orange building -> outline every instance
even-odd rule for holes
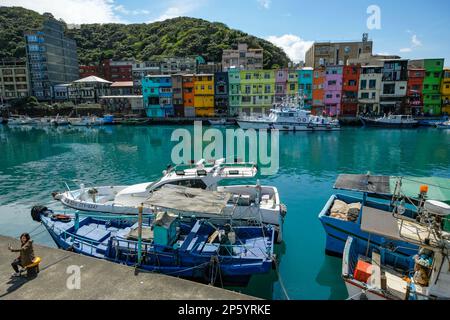
[[[184,114],[185,117],[195,117],[194,96],[194,75],[192,74],[184,74],[182,84],[183,92]]]
[[[317,115],[322,113],[324,110],[324,89],[325,77],[326,73],[325,71],[325,67],[318,67],[314,69],[313,76],[313,96],[312,109],[312,113]]]

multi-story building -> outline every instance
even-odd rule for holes
[[[172,78],[172,88],[173,100],[174,112],[175,116],[180,117],[184,117],[184,111],[183,90],[183,78],[182,74],[175,74],[171,76]]]
[[[228,74],[225,72],[216,72],[214,75],[214,86],[215,114],[220,116],[224,116],[229,114],[229,89]]]
[[[100,77],[101,75],[100,69],[99,66],[95,65],[80,65],[79,68],[79,74],[80,78],[85,78],[91,76],[95,76]]]
[[[280,70],[276,70],[275,85],[275,103],[281,103],[286,96],[287,94],[287,90],[288,70],[286,69],[278,69]]]
[[[358,95],[360,72],[360,65],[348,65],[343,67],[343,83],[342,92],[341,111],[341,115],[348,116],[356,116],[358,107]]]
[[[264,56],[263,49],[249,49],[247,44],[243,43],[239,43],[237,49],[231,49],[223,50],[222,59],[222,65],[223,71],[227,71],[231,68],[238,68],[242,70],[258,70],[263,69],[263,58]]]
[[[111,82],[101,78],[94,76],[90,76],[85,78],[74,81],[68,86],[68,91],[69,99],[76,104],[87,103],[99,103],[101,97],[109,94],[110,90]],[[61,91],[63,91],[63,86],[59,85]]]
[[[441,88],[442,106],[442,113],[445,114],[450,115],[450,68],[444,68],[443,73]]]
[[[324,94],[324,102],[325,110],[326,114],[333,116],[339,115],[341,112],[341,101],[342,97],[343,77],[343,66],[327,66],[325,71]]]
[[[192,74],[184,74],[182,77],[183,98],[184,112],[184,116],[187,117],[195,117],[194,96],[194,75]]]
[[[353,42],[349,41],[345,42],[315,42],[312,46],[306,53],[306,57],[305,66],[316,68],[322,65],[324,66],[331,65],[346,65],[349,59],[357,59],[363,54],[367,53],[372,54],[373,42],[368,40],[368,35],[364,33],[362,41]]]
[[[229,69],[228,73],[229,93],[229,107],[230,111],[229,111],[231,116],[238,116],[241,112],[241,74],[239,69],[233,68],[234,69]]]
[[[303,96],[304,102],[304,107],[308,109],[312,107],[313,97],[313,68],[310,68],[306,67],[297,71],[298,73],[298,78],[299,94]]]
[[[26,97],[29,95],[29,82],[28,69],[25,60],[19,60],[13,59],[11,60],[6,60],[0,61],[0,106],[7,100]]]
[[[421,60],[411,60],[409,64],[411,67],[425,69],[425,78],[423,84],[423,102],[424,106],[423,111],[425,114],[432,115],[437,115],[441,114],[441,83],[444,64],[444,59],[423,59]]]
[[[133,81],[132,72],[132,67],[133,61],[115,61],[111,59],[107,59],[102,62],[103,77],[107,80],[112,82],[123,81]]]
[[[134,91],[134,86],[133,81],[119,81],[112,83],[110,87],[110,95],[113,96],[124,96],[133,95]]]
[[[381,92],[380,99],[380,111],[385,114],[406,114],[406,103],[408,67],[408,60],[397,59],[393,60],[384,60]]]
[[[384,55],[376,54],[374,55],[370,53],[362,53],[358,58],[354,58],[348,59],[347,63],[345,64],[350,65],[373,66],[378,65],[383,66],[383,62],[384,60],[388,60],[401,59],[401,57],[396,55]]]
[[[241,112],[247,114],[253,113],[258,114],[267,113],[272,107],[275,102],[276,70],[246,70],[240,72],[240,91],[241,97],[240,104]]]
[[[44,14],[45,18],[41,29],[36,31],[28,32],[25,34],[27,58],[29,70],[31,90],[31,94],[39,100],[50,100],[54,99],[53,86],[58,84],[69,83],[79,78],[79,71],[76,42],[68,38],[64,34],[64,24],[57,20],[50,14]]]
[[[409,110],[411,114],[416,115],[420,115],[423,111],[423,84],[425,76],[425,69],[421,68],[417,68],[409,67],[408,70],[408,77],[407,100],[407,105]]]
[[[358,114],[367,114],[376,115],[380,114],[380,101],[381,87],[383,75],[383,67],[375,65],[376,66],[362,66],[361,68],[359,84],[358,103]]]
[[[287,81],[286,90],[287,94],[289,97],[293,97],[298,96],[299,92],[298,78],[298,74],[296,70],[288,70],[287,77]]]
[[[195,74],[193,78],[194,78],[194,98],[195,116],[200,117],[207,117],[214,116],[214,74]]]
[[[145,77],[142,81],[143,103],[146,113],[148,117],[157,118],[162,118],[170,116],[174,114],[173,106],[172,85],[171,77],[166,75],[157,75],[155,76],[149,76]]]
[[[312,112],[315,114],[322,114],[324,110],[324,91],[325,75],[326,75],[325,71],[325,67],[318,67],[313,70],[313,93]]]

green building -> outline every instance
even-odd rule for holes
[[[275,101],[275,80],[276,70],[247,70],[240,72],[240,94],[241,92],[240,108],[241,112],[248,114],[254,113],[256,114],[260,114],[269,112]]]
[[[425,114],[436,115],[440,115],[442,111],[441,106],[441,91],[440,91],[444,65],[444,59],[425,59],[421,60],[412,60],[409,64],[415,67],[422,68],[426,71],[423,87],[423,100],[424,107],[423,111]]]
[[[241,102],[240,104],[241,99],[240,82],[240,70],[235,68],[233,68],[228,70],[229,100],[229,111],[231,116],[235,116],[239,114],[241,112],[240,108]]]

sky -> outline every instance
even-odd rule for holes
[[[225,23],[228,26],[265,39],[284,49],[291,59],[297,62],[304,59],[304,54],[314,41],[360,40],[363,33],[369,33],[369,38],[374,41],[374,54],[394,54],[406,58],[446,58],[446,65],[450,67],[450,37],[448,17],[450,10],[450,1],[444,0],[326,0],[317,1],[299,0],[0,0],[0,5],[9,6],[20,6],[40,12],[51,12],[57,18],[61,18],[71,24],[116,22],[121,23],[147,23],[182,16],[187,16]]]

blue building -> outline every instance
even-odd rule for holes
[[[142,86],[143,102],[144,108],[148,117],[157,117],[162,118],[174,115],[172,84],[171,76],[167,75],[152,75],[145,77],[142,81]]]
[[[216,72],[214,76],[214,92],[215,96],[214,97],[215,115],[221,116],[225,116],[229,114],[229,89],[228,72]]]
[[[305,100],[304,101],[305,108],[310,108],[312,107],[313,97],[313,68],[304,68],[300,70],[298,70],[299,76],[298,75],[299,89],[299,93],[303,95]]]
[[[25,34],[27,59],[28,61],[31,89],[31,94],[39,100],[47,101],[56,99],[54,87],[56,85],[69,83],[79,79],[79,68],[77,54],[77,47],[75,41],[66,37],[64,33],[65,28],[64,24],[57,20],[50,14],[46,13],[42,28]]]

